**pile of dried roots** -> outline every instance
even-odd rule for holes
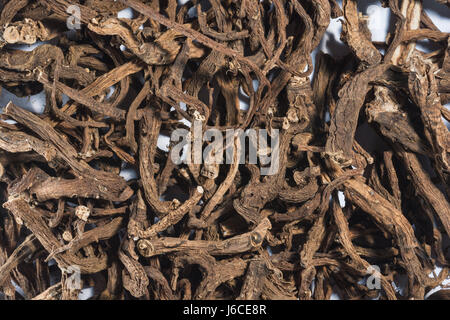
[[[450,111],[443,106],[450,101],[450,63],[449,34],[439,30],[423,9],[421,0],[382,0],[381,5],[390,8],[395,25],[385,42],[372,42],[367,18],[358,11],[357,0],[343,0],[342,5],[334,0],[192,0],[182,3],[175,0],[0,0],[0,88],[21,97],[45,91],[44,113],[33,113],[11,103],[2,107],[0,130],[0,293],[4,299],[78,299],[81,289],[93,287],[93,299],[329,299],[334,291],[343,299],[421,299],[448,277],[450,220],[450,135],[444,120],[450,121]],[[174,161],[171,155],[177,141],[170,141],[167,150],[157,144],[183,129],[188,142],[207,150],[215,142],[196,137],[193,123],[200,123],[200,129],[223,133],[265,129],[271,136],[264,149],[259,148],[256,162],[237,134],[219,152],[232,151],[231,162]],[[332,18],[342,19],[341,39],[350,53],[340,60],[318,52],[313,69],[312,52],[318,47]],[[415,48],[418,40],[432,41],[437,49],[427,54]],[[268,172],[262,153],[277,159],[276,170]],[[118,18],[118,12],[131,6],[134,18]],[[30,51],[18,50],[19,45],[41,44]],[[124,169],[137,174],[124,180]],[[436,266],[443,268],[439,274],[432,274]]]

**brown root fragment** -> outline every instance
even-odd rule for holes
[[[347,82],[339,92],[340,97],[334,113],[331,118],[331,122],[328,139],[326,144],[325,153],[335,162],[343,166],[350,165],[352,152],[352,144],[358,120],[359,112],[364,102],[366,95],[369,90],[369,81],[375,80],[385,72],[390,66],[383,64],[371,67],[364,71],[354,76],[354,78]]]
[[[219,242],[200,240],[183,240],[165,237],[153,240],[140,240],[137,244],[140,253],[145,257],[149,257],[166,253],[190,250],[204,250],[213,255],[229,255],[258,249],[262,243],[266,235],[267,231],[271,228],[271,224],[268,219],[264,219],[253,231]]]
[[[16,219],[23,221],[23,224],[33,232],[41,244],[49,253],[60,247],[59,242],[45,223],[40,213],[34,209],[24,200],[19,197],[16,198],[11,199],[3,205],[4,207],[13,213]],[[75,265],[79,267],[81,273],[95,273],[106,269],[107,265],[107,255],[101,255],[97,257],[80,258],[73,254],[67,252],[54,257],[60,268],[68,268]]]
[[[365,24],[364,18],[360,17],[357,10],[357,2],[354,0],[344,0],[343,5],[345,21],[343,24],[343,31],[341,35],[341,39],[348,44],[360,61],[369,65],[374,65],[381,62],[381,55],[380,53],[371,42],[371,36],[370,32]]]

